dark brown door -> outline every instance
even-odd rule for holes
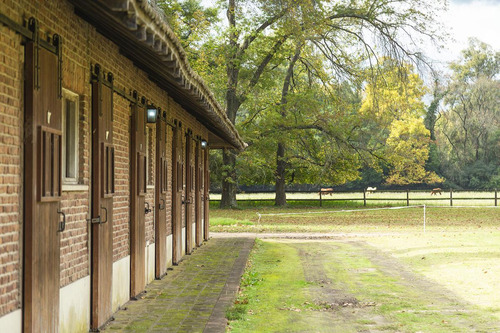
[[[91,296],[92,309],[91,318],[91,329],[97,329],[107,322],[112,314],[112,276],[113,254],[113,205],[114,183],[114,167],[113,122],[113,91],[111,87],[103,83],[104,78],[98,77],[102,74],[98,73],[92,84],[92,180],[91,223]]]
[[[181,130],[180,126],[173,127],[173,152],[172,156],[173,160],[172,170],[172,213],[173,255],[173,264],[178,264],[182,258],[182,203],[183,181],[183,163],[182,140]]]
[[[195,233],[196,237],[195,241],[197,246],[201,246],[203,239],[202,221],[203,219],[203,181],[203,159],[201,145],[200,141],[197,141],[195,151],[195,168],[196,166],[195,175],[195,219],[196,231]]]
[[[167,254],[166,241],[166,216],[166,205],[168,186],[168,168],[166,152],[166,113],[164,112],[161,116],[156,125],[156,170],[155,203],[155,277],[158,279],[165,275],[166,271]]]
[[[58,56],[42,48],[37,48],[34,43],[28,41],[26,45],[25,68],[25,137],[24,143],[25,155],[24,169],[25,185],[24,252],[24,297],[23,302],[24,312],[24,332],[54,332],[58,330],[59,308],[60,264],[59,209],[61,190],[61,154],[62,150],[61,115],[62,103],[59,98],[58,79]]]
[[[145,277],[145,248],[146,244],[145,233],[145,217],[146,211],[145,198],[147,185],[146,130],[146,110],[144,105],[140,104],[132,105],[131,128],[130,175],[130,221],[131,267],[131,297],[135,297],[144,290],[146,284]]]
[[[209,240],[209,190],[210,182],[209,159],[209,151],[208,147],[203,150],[204,154],[203,162],[204,164],[204,191],[203,189],[204,197],[204,240]]]
[[[193,140],[189,134],[186,134],[186,153],[185,157],[186,161],[186,186],[184,202],[185,213],[186,231],[186,253],[191,255],[193,248],[193,226],[192,228],[193,221],[194,185],[193,176],[194,172],[194,168],[193,151],[192,144]]]

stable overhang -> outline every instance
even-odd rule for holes
[[[133,61],[136,66],[146,72],[152,81],[168,92],[171,97],[205,126],[211,132],[208,139],[211,148],[233,148],[242,151],[246,146],[226,114],[204,82],[189,66],[186,54],[176,36],[160,14],[153,7],[147,0],[68,0],[75,6],[75,12],[95,27],[104,36],[118,45],[121,53]]]

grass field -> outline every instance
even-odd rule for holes
[[[409,208],[381,210],[371,210],[374,208],[355,207],[351,206],[344,208],[340,207],[314,208],[290,208],[286,209],[269,207],[250,208],[237,210],[229,210],[211,209],[210,225],[212,231],[221,232],[354,232],[394,232],[423,231],[424,217],[424,208]],[[427,207],[425,219],[427,231],[473,231],[485,228],[500,228],[500,208],[455,208]],[[357,210],[352,212],[342,212],[342,209],[351,210]]]
[[[304,208],[279,209],[267,207],[237,210],[211,210],[211,231],[254,232],[263,236],[253,251],[241,285],[241,292],[234,306],[227,313],[230,323],[230,330],[234,332],[468,332],[500,332],[500,234],[500,210],[496,208],[430,208],[426,210],[426,233],[423,232],[423,208],[413,208],[397,210],[363,211],[336,213],[342,207],[318,209]],[[310,232],[328,233],[329,239],[310,239]],[[272,234],[284,233],[290,237],[273,238]],[[292,215],[263,215],[270,214],[293,213]],[[305,214],[309,211],[322,212],[317,214]],[[259,223],[257,212],[262,215]]]

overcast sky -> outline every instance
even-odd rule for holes
[[[444,24],[450,28],[450,34],[456,41],[450,41],[445,50],[439,56],[443,62],[457,59],[461,50],[467,47],[468,43],[467,41],[469,37],[475,37],[484,42],[491,45],[495,50],[500,50],[500,0],[451,0],[448,12],[444,13],[442,18]]]

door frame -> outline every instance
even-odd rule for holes
[[[204,239],[205,241],[209,239],[209,204],[210,200],[209,195],[210,181],[209,158],[210,152],[208,143],[206,147],[203,151],[204,151],[203,163],[204,163],[204,201],[203,213],[204,217]]]
[[[174,119],[174,122],[172,144],[172,238],[172,259],[173,265],[177,265],[182,259],[182,210],[183,178],[183,166],[182,127],[182,123]]]
[[[195,216],[196,234],[195,242],[196,246],[201,246],[203,241],[203,223],[202,225],[204,209],[203,192],[204,187],[203,184],[203,151],[201,145],[201,139],[199,136],[196,141],[195,150]]]
[[[57,34],[52,37],[53,44],[40,40],[37,21],[31,17],[28,24],[34,39],[26,41],[25,47],[24,116],[24,194],[22,276],[22,323],[24,332],[50,331],[58,329],[59,319],[60,269],[60,234],[65,228],[65,214],[59,209],[62,192],[62,72],[62,40]],[[45,79],[45,74],[51,70],[56,74]],[[41,107],[47,107],[47,112],[43,114]],[[64,218],[63,223],[58,219],[61,214]],[[47,223],[56,219],[57,223]],[[40,98],[41,102],[36,101]]]
[[[193,250],[193,218],[194,190],[194,185],[193,172],[195,168],[193,158],[193,144],[192,131],[188,129],[185,135],[185,190],[183,203],[184,205],[184,215],[186,228],[185,235],[186,233],[185,242],[186,254],[191,254]]]
[[[144,96],[140,102],[131,104],[130,139],[130,253],[131,257],[130,274],[130,297],[134,298],[145,290],[146,282],[146,244],[145,221],[145,215],[151,211],[151,208],[146,208],[147,178],[148,163],[147,158],[147,140],[146,101]]]
[[[91,298],[91,321],[90,326],[91,330],[98,330],[110,320],[112,313],[113,252],[113,203],[115,170],[114,165],[115,155],[113,141],[113,102],[114,94],[112,73],[104,74],[99,64],[95,64],[91,74],[92,80],[92,105],[91,134],[92,138],[91,181],[91,213],[90,258]]]
[[[167,222],[166,205],[168,189],[168,164],[166,148],[167,150],[167,127],[166,112],[159,109],[159,113],[156,126],[156,151],[155,206],[155,276],[158,280],[166,274],[167,254],[166,236],[167,230]]]

